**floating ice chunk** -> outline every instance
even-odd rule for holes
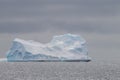
[[[86,42],[81,36],[70,34],[63,34],[65,35],[61,35],[53,37],[52,41],[51,42],[46,44],[42,44],[38,42],[36,42],[32,40],[30,40],[28,41],[16,38],[13,42],[13,44],[10,50],[8,51],[7,56],[7,60],[10,61],[90,61],[90,57],[88,57],[88,51],[86,46]]]

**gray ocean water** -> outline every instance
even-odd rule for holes
[[[115,63],[99,62],[87,62],[89,63],[83,62],[0,62],[0,80],[120,80],[120,63]]]

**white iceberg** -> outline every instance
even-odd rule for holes
[[[89,61],[91,60],[89,56],[88,58],[88,51],[86,46],[86,42],[81,36],[70,34],[63,34],[65,35],[61,35],[53,37],[52,41],[50,43],[44,44],[37,42],[36,42],[32,40],[28,40],[28,41],[16,38],[13,42],[13,44],[10,50],[8,51],[7,56],[7,60],[10,61]]]

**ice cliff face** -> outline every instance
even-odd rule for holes
[[[88,56],[88,51],[86,47],[86,41],[81,37],[76,35],[68,34],[64,34],[66,35],[62,35],[53,37],[53,38],[51,42],[46,44],[42,44],[38,42],[33,41],[31,40],[27,41],[20,39],[18,39],[18,38],[13,41],[13,44],[10,50],[8,51],[7,56],[7,60],[10,61],[21,60],[21,61],[38,60],[86,60],[91,59]]]

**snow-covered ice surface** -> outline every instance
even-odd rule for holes
[[[65,35],[54,36],[50,43],[44,44],[30,40],[28,41],[16,38],[13,42],[13,44],[10,50],[8,51],[7,56],[8,61],[26,61],[37,60],[35,61],[40,60],[59,60],[63,61],[68,60],[90,60],[90,57],[88,57],[88,51],[86,46],[86,42],[81,36],[70,34],[63,34]]]
[[[0,62],[7,62],[7,58],[0,58]]]
[[[93,61],[88,63],[74,62],[0,62],[0,80],[120,80],[120,63],[116,63],[98,62],[93,62]]]

